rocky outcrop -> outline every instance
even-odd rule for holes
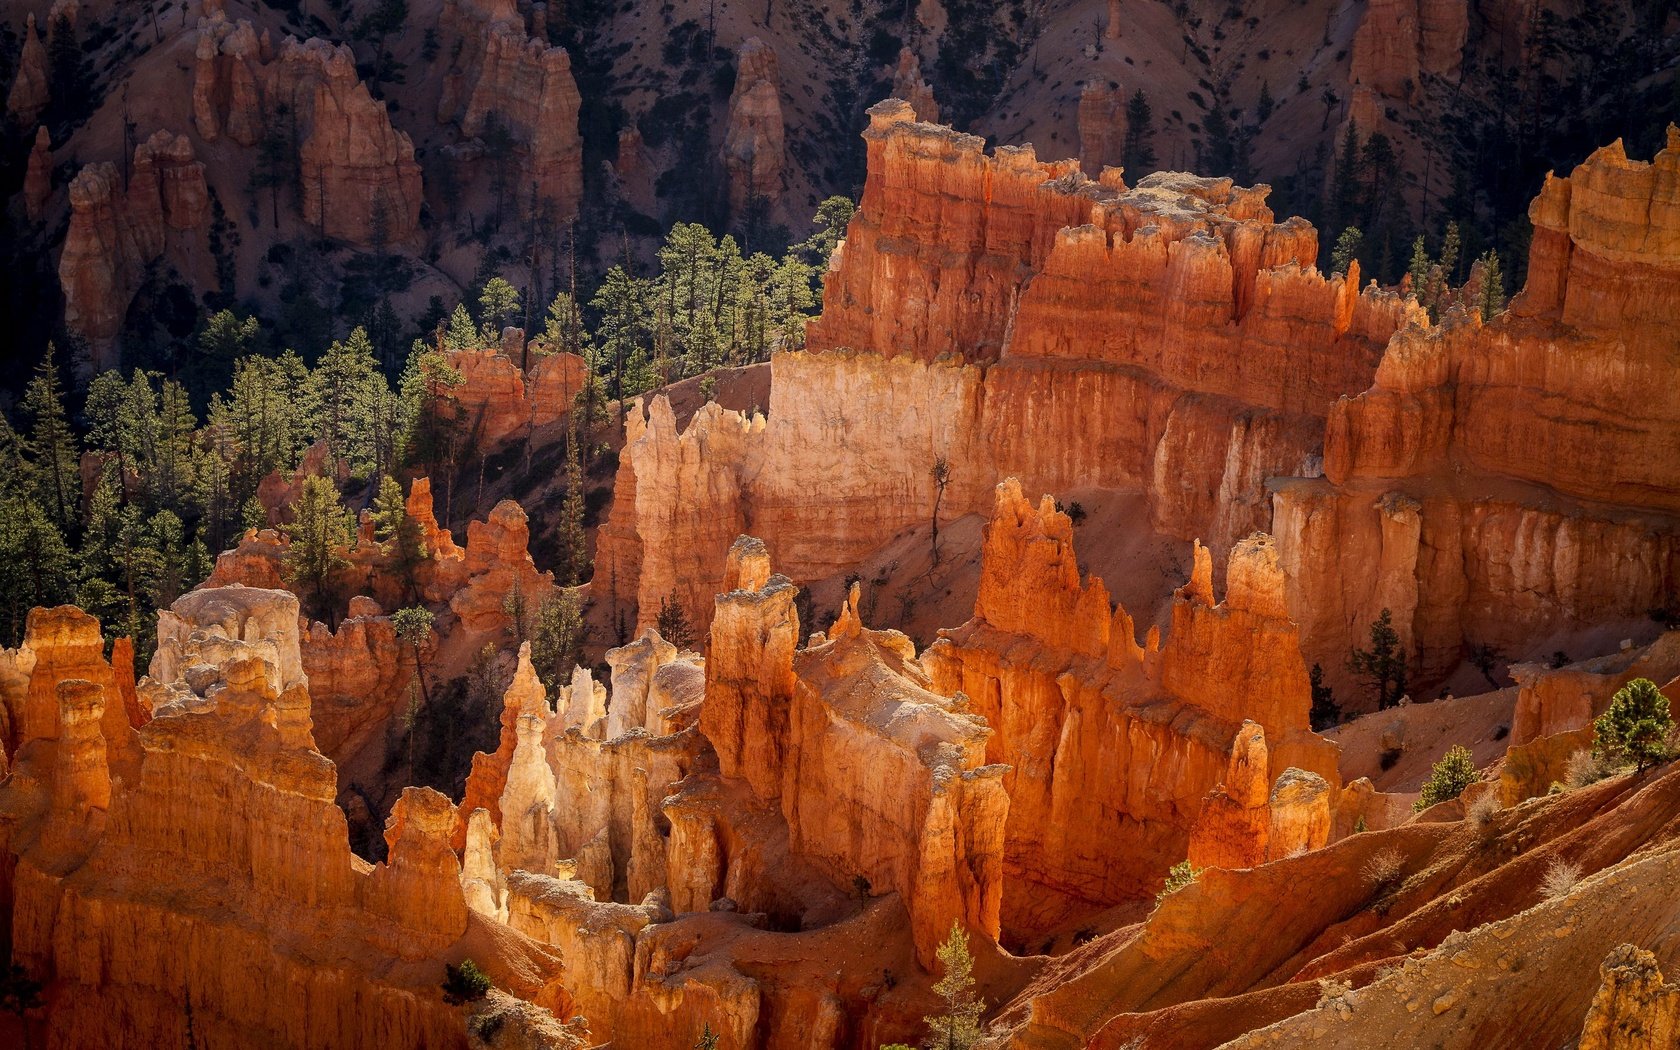
[[[1272,812],[1269,802],[1270,769],[1262,726],[1245,721],[1233,741],[1227,771],[1221,782],[1205,798],[1189,837],[1187,859],[1195,871],[1210,867],[1241,868],[1256,866],[1267,859]]]
[[[409,136],[391,126],[384,101],[375,101],[357,75],[349,47],[336,47],[315,38],[302,43],[288,38],[282,45],[266,98],[289,100],[299,128],[299,194],[304,220],[325,236],[367,246],[379,238],[388,243],[407,240],[417,227],[422,199],[421,174]]]
[[[1350,77],[1354,91],[1364,88],[1385,99],[1406,100],[1415,98],[1423,86],[1423,76],[1435,77],[1455,85],[1461,69],[1469,27],[1469,7],[1453,0],[1371,0],[1353,38]],[[1368,132],[1375,124],[1362,123],[1360,127]]]
[[[1028,939],[1079,915],[1155,892],[1169,866],[1185,858],[1205,798],[1223,782],[1236,812],[1210,815],[1205,839],[1232,839],[1231,854],[1214,840],[1198,844],[1222,859],[1250,861],[1262,825],[1275,841],[1279,824],[1254,813],[1255,833],[1215,832],[1212,822],[1236,823],[1285,769],[1295,765],[1338,783],[1336,749],[1307,730],[1307,678],[1282,601],[1283,580],[1269,542],[1257,537],[1233,550],[1225,600],[1215,604],[1210,553],[1195,546],[1192,578],[1174,596],[1170,631],[1151,628],[1140,646],[1130,614],[1112,604],[1100,579],[1082,580],[1072,548],[1072,522],[1047,499],[1035,508],[1013,479],[999,486],[982,556],[982,575],[973,620],[942,635],[925,656],[937,692],[966,695],[993,731],[987,742],[987,760],[1009,766],[1003,780],[1010,802],[1004,869],[1003,925],[1011,938]]]
[[[1090,79],[1082,87],[1077,113],[1081,166],[1084,171],[1098,176],[1106,166],[1121,165],[1125,136],[1125,96],[1113,82]]]
[[[38,32],[35,14],[31,11],[27,14],[23,43],[17,61],[17,73],[7,96],[7,112],[14,122],[25,127],[35,122],[49,102],[48,57]]]
[[[513,137],[521,154],[522,186],[534,195],[533,216],[546,211],[548,221],[562,223],[576,216],[583,190],[582,142],[577,125],[581,100],[571,69],[571,58],[564,48],[547,46],[545,33],[534,29],[528,38],[523,20],[508,4],[507,9],[451,3],[446,4],[440,24],[460,36],[463,45],[449,69],[437,116],[443,122],[458,121],[465,136],[482,136],[492,117]]]
[[[384,101],[376,101],[358,77],[350,48],[317,38],[300,41],[288,35],[277,50],[246,21],[230,22],[219,11],[199,20],[192,104],[196,129],[207,142],[225,136],[243,146],[255,146],[264,135],[277,135],[296,144],[298,197],[304,221],[322,236],[366,246],[378,241],[389,244],[407,241],[417,229],[422,198],[421,173],[410,137],[392,126]]]
[[[139,755],[133,731],[138,725],[131,719],[118,671],[103,657],[104,642],[97,619],[73,606],[31,609],[21,646],[15,650],[0,650],[0,665],[5,669],[0,681],[0,700],[5,708],[3,751],[15,759],[32,741],[57,739],[61,721],[60,683],[74,680],[88,686],[78,691],[78,711],[97,700],[101,758],[109,764],[109,774],[132,780]],[[125,671],[132,676],[132,662]],[[97,690],[96,699],[88,690]]]
[[[1654,955],[1631,944],[1622,944],[1612,951],[1600,965],[1603,982],[1588,1011],[1578,1045],[1581,1050],[1633,1050],[1637,1048],[1671,1045],[1680,1039],[1680,988],[1668,987]]]
[[[928,123],[938,123],[940,111],[932,88],[923,76],[919,58],[911,48],[906,47],[901,50],[894,74],[892,96],[909,103],[916,120]]]
[[[295,602],[289,595],[239,590],[193,592],[172,610],[177,625],[196,625],[185,639],[175,632],[156,670],[179,677],[142,682],[142,690],[158,698],[156,717],[138,732],[138,760],[132,776],[108,774],[110,702],[105,689],[43,659],[33,668],[31,690],[53,688],[59,700],[56,733],[25,745],[0,795],[0,827],[17,866],[7,881],[13,959],[46,982],[46,1026],[69,1046],[138,1040],[170,1046],[193,1036],[208,1043],[286,1045],[459,1047],[465,1038],[462,1016],[439,998],[433,960],[464,955],[463,938],[478,937],[472,952],[498,983],[536,1002],[564,1009],[565,994],[549,983],[559,966],[552,952],[506,929],[488,941],[473,933],[449,839],[450,804],[434,791],[410,788],[392,814],[389,863],[370,866],[350,854],[332,764],[313,750],[308,688],[282,668],[295,641]],[[287,610],[293,612],[291,643],[270,636]]]
[[[65,298],[65,326],[89,346],[95,371],[115,365],[115,344],[128,305],[144,279],[147,265],[166,255],[187,271],[208,254],[205,239],[211,217],[203,164],[196,160],[188,138],[159,131],[136,148],[128,183],[124,185],[115,165],[103,162],[85,166],[69,186],[71,218],[58,269]]]
[[[39,218],[51,195],[52,152],[49,132],[44,126],[37,129],[27,166],[23,189],[23,196],[26,216],[32,221]]]
[[[735,81],[729,104],[728,125],[719,157],[727,179],[730,214],[742,217],[757,199],[772,207],[780,198],[784,183],[785,150],[780,68],[774,49],[755,36],[744,41],[737,54]]]
[[[906,902],[918,958],[927,966],[954,922],[989,937],[996,937],[1002,886],[1002,830],[1009,806],[1001,767],[986,764],[987,727],[958,700],[937,695],[909,640],[897,632],[868,630],[858,621],[856,588],[830,633],[797,652],[798,624],[791,583],[772,572],[763,544],[743,536],[732,545],[712,627],[700,728],[716,749],[723,781],[743,783],[759,803],[778,809],[788,828],[788,849],[844,879],[861,876],[878,892],[893,890]],[[671,864],[692,872],[693,857],[674,856]],[[726,873],[715,869],[709,881],[722,886]]]
[[[470,434],[487,446],[497,445],[516,437],[529,437],[534,430],[552,425],[570,411],[587,375],[587,364],[573,353],[532,351],[528,372],[498,348],[456,350],[448,353],[449,364],[461,375],[459,384],[435,387],[431,395],[452,405]]]
[[[908,104],[888,101],[871,111],[868,178],[861,207],[825,279],[825,309],[807,337],[825,352],[776,354],[767,421],[707,406],[680,432],[659,399],[628,415],[625,450],[596,593],[648,624],[664,595],[679,596],[694,617],[716,590],[722,550],[749,522],[793,579],[810,580],[847,572],[888,537],[930,520],[936,494],[927,471],[941,457],[951,470],[940,508],[950,514],[989,513],[995,482],[1013,474],[1038,493],[1090,487],[1145,494],[1153,529],[1168,536],[1207,541],[1220,565],[1233,542],[1271,523],[1268,477],[1317,473],[1331,403],[1368,387],[1388,336],[1418,308],[1390,294],[1358,289],[1358,276],[1325,278],[1310,267],[1318,239],[1304,221],[1274,222],[1260,190],[1174,173],[1156,173],[1132,188],[1084,180],[1072,163],[1039,163],[1028,148],[983,153],[981,139],[913,121]]]
[[[1649,163],[1629,161],[1618,143],[1598,151],[1567,178],[1551,177],[1530,210],[1535,226],[1526,286],[1507,311],[1487,324],[1457,313],[1440,326],[1409,325],[1390,342],[1370,390],[1335,403],[1326,428],[1323,477],[1275,485],[1274,530],[1290,579],[1290,611],[1302,627],[1309,659],[1332,671],[1382,609],[1388,608],[1424,682],[1458,664],[1467,645],[1490,645],[1518,655],[1549,638],[1605,621],[1642,618],[1672,593],[1680,557],[1680,476],[1670,458],[1649,452],[1680,439],[1680,400],[1668,393],[1665,330],[1680,292],[1673,182],[1680,165],[1680,132],[1670,131],[1670,146]]]

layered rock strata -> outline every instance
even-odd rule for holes
[[[982,556],[982,575],[973,620],[943,633],[924,658],[939,693],[966,695],[990,728],[986,760],[1007,765],[1003,781],[1011,804],[1005,856],[1004,926],[1017,941],[1057,927],[1068,919],[1156,891],[1168,869],[1192,849],[1205,861],[1247,866],[1268,856],[1267,840],[1298,838],[1267,786],[1294,765],[1339,785],[1336,748],[1307,729],[1307,682],[1293,627],[1283,609],[1283,580],[1269,540],[1253,537],[1232,552],[1225,599],[1215,603],[1210,554],[1197,545],[1191,580],[1174,595],[1169,631],[1151,628],[1140,646],[1131,615],[1112,604],[1100,579],[1082,579],[1072,546],[1072,523],[1047,500],[1035,508],[1013,479],[999,486]],[[1229,802],[1216,799],[1195,835],[1205,798],[1223,783]],[[1334,799],[1322,794],[1325,818]],[[1328,836],[1327,820],[1315,845]]]
[[[767,420],[706,406],[681,433],[659,399],[629,413],[617,493],[601,542],[596,594],[646,625],[667,594],[703,619],[726,544],[740,530],[762,535],[784,570],[801,581],[845,573],[892,534],[929,521],[936,498],[949,516],[990,512],[995,482],[1014,474],[1035,492],[1093,488],[1145,493],[1156,532],[1209,542],[1220,565],[1232,542],[1270,523],[1267,477],[1317,473],[1327,413],[1336,397],[1366,389],[1388,337],[1417,307],[1386,293],[1357,290],[1357,276],[1325,278],[1309,267],[1318,247],[1314,230],[1298,218],[1275,224],[1260,190],[1174,173],[1155,174],[1133,188],[1084,180],[1073,162],[1040,163],[1028,148],[984,153],[980,139],[914,121],[907,103],[887,102],[871,111],[868,178],[862,204],[825,280],[825,309],[808,334],[814,352],[775,355]],[[947,462],[951,481],[942,495],[928,479],[937,459]]]
[[[1680,563],[1680,476],[1672,457],[1650,453],[1680,440],[1680,401],[1670,384],[1667,328],[1680,294],[1680,212],[1674,208],[1676,173],[1680,171],[1680,133],[1670,129],[1670,144],[1651,163],[1628,160],[1619,142],[1596,152],[1567,178],[1551,176],[1529,210],[1535,226],[1525,289],[1490,323],[1458,313],[1438,327],[1408,326],[1390,342],[1370,390],[1334,404],[1325,433],[1324,477],[1275,484],[1274,528],[1290,581],[1289,608],[1303,629],[1309,659],[1335,669],[1382,609],[1388,608],[1424,679],[1456,666],[1469,645],[1488,645],[1521,655],[1537,642],[1600,623],[1639,619],[1668,602]]]

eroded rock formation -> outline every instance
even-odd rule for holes
[[[1087,172],[1098,176],[1106,166],[1121,165],[1125,134],[1125,96],[1114,83],[1088,79],[1082,87],[1077,116],[1081,168]]]
[[[729,104],[729,121],[720,157],[726,175],[731,215],[742,216],[756,199],[773,206],[781,196],[784,179],[785,152],[780,69],[774,49],[755,36],[743,42],[737,55],[735,83]]]
[[[538,349],[531,352],[528,372],[522,369],[521,364],[498,348],[452,351],[448,355],[449,364],[458,371],[461,381],[455,385],[433,389],[432,396],[446,401],[457,407],[466,430],[489,447],[555,423],[572,409],[575,397],[583,388],[587,365],[575,354]],[[515,350],[515,357],[526,356]]]
[[[1670,131],[1670,146],[1649,163],[1629,160],[1618,143],[1598,151],[1566,178],[1552,177],[1530,208],[1535,227],[1526,286],[1504,313],[1487,324],[1458,312],[1437,327],[1411,324],[1390,342],[1370,390],[1334,404],[1326,429],[1323,478],[1277,483],[1273,526],[1290,580],[1290,612],[1302,626],[1309,659],[1332,669],[1385,607],[1425,677],[1441,674],[1476,643],[1520,651],[1537,639],[1601,622],[1641,618],[1673,592],[1680,555],[1680,477],[1671,458],[1649,452],[1680,439],[1680,402],[1667,382],[1666,304],[1680,300],[1674,173],[1680,170],[1680,132]]]
[[[439,957],[458,957],[474,928],[459,885],[459,865],[448,843],[451,804],[437,792],[410,788],[393,815],[390,862],[371,866],[350,855],[332,764],[313,749],[308,688],[295,671],[295,599],[278,591],[195,592],[171,613],[179,625],[198,624],[186,639],[174,634],[155,669],[181,677],[142,682],[142,690],[158,699],[154,718],[139,731],[136,765],[131,775],[111,775],[110,691],[41,656],[30,673],[30,691],[55,691],[55,731],[23,744],[6,787],[0,823],[17,867],[6,883],[13,959],[48,980],[46,1025],[63,1046],[140,1039],[154,1046],[186,1040],[288,1046],[463,1046],[464,1018],[440,998],[432,972]],[[473,950],[504,986],[535,1002],[565,1008],[553,953],[506,930],[494,943],[478,940]]]
[[[537,209],[548,213],[549,221],[562,223],[576,216],[583,190],[582,143],[578,129],[580,98],[565,48],[547,46],[545,32],[534,27],[528,37],[523,19],[510,4],[483,6],[449,0],[439,22],[446,30],[458,34],[463,44],[446,78],[438,112],[440,122],[458,121],[464,134],[480,138],[493,119],[515,139],[521,152],[524,185],[534,195]]]
[[[825,312],[808,330],[813,352],[775,355],[767,421],[708,406],[680,433],[659,399],[630,413],[612,520],[602,531],[596,593],[650,624],[660,598],[672,594],[703,618],[729,538],[747,528],[763,537],[785,572],[802,581],[846,572],[889,536],[930,519],[936,494],[927,470],[943,457],[952,477],[940,504],[946,514],[989,513],[995,482],[1013,474],[1038,493],[1089,487],[1145,493],[1156,532],[1209,543],[1219,564],[1235,540],[1271,524],[1267,477],[1317,473],[1331,403],[1367,388],[1390,334],[1419,309],[1407,300],[1310,269],[1317,233],[1301,219],[1275,223],[1260,190],[1174,173],[1153,174],[1134,189],[1088,181],[1069,163],[1040,163],[1029,148],[983,152],[981,139],[913,121],[908,104],[888,101],[871,111],[869,173],[861,206],[825,280]]]
[[[929,123],[938,123],[940,111],[932,88],[923,76],[920,61],[914,50],[906,46],[901,50],[894,74],[892,96],[907,101],[910,105],[916,120]]]
[[[31,12],[27,14],[23,42],[17,61],[17,73],[7,96],[7,113],[16,123],[26,127],[36,121],[50,100],[48,76],[48,56],[39,36],[35,14]]]
[[[351,49],[316,38],[301,41],[287,36],[276,51],[247,21],[230,22],[218,14],[204,18],[199,25],[193,93],[194,122],[201,136],[211,142],[224,135],[243,146],[255,146],[264,135],[281,135],[297,146],[299,200],[304,221],[320,235],[361,245],[407,241],[417,229],[422,198],[421,173],[409,135],[393,128],[384,101],[376,101],[358,77]]]
[[[65,297],[65,325],[89,346],[95,371],[115,365],[115,344],[128,304],[144,279],[147,265],[165,255],[182,269],[191,271],[209,256],[205,241],[210,219],[209,196],[203,169],[186,137],[159,130],[137,147],[126,186],[114,164],[103,162],[84,167],[69,186],[70,224],[57,270]]]
[[[1308,768],[1337,783],[1335,748],[1307,730],[1307,675],[1282,603],[1283,580],[1269,541],[1255,537],[1233,550],[1224,602],[1214,603],[1210,554],[1196,545],[1192,578],[1174,597],[1170,630],[1151,628],[1140,646],[1131,615],[1112,604],[1100,579],[1081,579],[1072,544],[1072,522],[1047,499],[1035,508],[1012,479],[998,487],[994,514],[987,528],[975,617],[931,647],[925,657],[938,692],[971,696],[975,711],[992,727],[986,758],[1004,764],[1010,814],[1005,866],[1004,925],[1017,940],[1036,936],[1081,913],[1152,894],[1171,865],[1185,858],[1206,797],[1222,783],[1235,795],[1202,825],[1207,856],[1245,866],[1279,831],[1265,788],[1289,766]],[[1241,824],[1246,810],[1255,810],[1253,834],[1210,826]],[[1327,789],[1323,798],[1326,818],[1334,801]]]
[[[44,126],[37,129],[27,166],[23,190],[25,213],[30,220],[39,219],[52,193],[51,179],[52,157],[50,134]]]

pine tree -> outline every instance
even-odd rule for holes
[[[674,594],[661,597],[660,607],[656,620],[656,627],[662,637],[680,650],[688,649],[694,641],[692,624],[680,600]]]
[[[1369,632],[1371,648],[1367,650],[1353,649],[1350,654],[1348,669],[1369,680],[1376,691],[1379,711],[1396,706],[1406,690],[1407,676],[1407,652],[1399,643],[1399,635],[1393,626],[1391,610],[1384,608],[1371,626]]]
[[[382,402],[390,392],[383,375],[378,372],[372,346],[363,327],[356,327],[345,341],[334,341],[321,359],[312,377],[320,408],[320,436],[326,441],[331,461],[348,463],[352,477],[365,477],[380,461],[378,436]]]
[[[1410,279],[1410,293],[1419,304],[1427,307],[1431,305],[1427,297],[1427,288],[1431,262],[1425,247],[1425,238],[1420,233],[1414,241],[1408,267],[1408,275]]]
[[[1341,232],[1332,251],[1331,260],[1331,271],[1333,275],[1344,276],[1348,274],[1350,266],[1363,247],[1363,233],[1358,227],[1349,226]]]
[[[567,485],[566,494],[562,503],[560,528],[561,568],[566,586],[583,583],[589,567],[585,521],[585,501],[584,482],[579,455],[579,438],[575,420],[568,434],[566,463]]]
[[[979,1021],[985,1010],[984,1003],[976,996],[972,957],[969,950],[967,934],[954,922],[950,933],[936,952],[944,972],[940,980],[934,984],[933,991],[944,1003],[944,1013],[923,1018],[930,1030],[931,1037],[926,1045],[934,1050],[969,1050],[978,1043],[982,1035]]]
[[[261,335],[260,325],[254,316],[241,320],[231,310],[223,309],[208,317],[196,341],[194,359],[185,372],[192,384],[193,402],[202,405],[207,404],[212,393],[225,387],[231,378],[237,361],[255,351]]]
[[[422,703],[429,703],[423,660],[423,648],[432,633],[435,620],[434,615],[424,607],[414,606],[397,610],[392,616],[392,623],[399,641],[410,647],[414,661],[415,679],[422,697]]]
[[[571,671],[580,657],[585,630],[580,599],[575,590],[562,589],[542,600],[531,638],[531,662],[547,690],[553,695],[568,680]]]
[[[1461,246],[1460,232],[1456,222],[1449,222],[1446,227],[1441,250],[1440,265],[1446,281],[1450,283],[1455,280]]]
[[[476,348],[481,345],[479,334],[471,319],[464,304],[457,304],[450,316],[444,336],[445,349],[458,351]]]
[[[1503,310],[1505,300],[1502,274],[1499,255],[1496,251],[1490,250],[1480,259],[1482,274],[1482,279],[1477,305],[1480,316],[1484,323],[1490,321]]]
[[[1594,723],[1594,754],[1609,762],[1618,763],[1629,761],[1636,763],[1638,772],[1643,773],[1647,766],[1671,757],[1668,741],[1675,729],[1669,701],[1650,679],[1636,678],[1617,691],[1607,709]]]
[[[55,359],[55,346],[51,342],[27,386],[22,406],[31,423],[27,444],[35,480],[35,492],[50,519],[66,534],[73,534],[79,526],[79,456],[75,436],[71,430],[65,405],[65,394]]]
[[[1414,804],[1414,810],[1419,812],[1439,803],[1459,797],[1467,787],[1479,780],[1479,773],[1475,766],[1473,754],[1461,745],[1453,745],[1433,767],[1430,775],[1424,784],[1419,798]]]
[[[1323,683],[1324,670],[1320,664],[1314,662],[1309,673],[1309,679],[1311,700],[1309,718],[1311,728],[1316,731],[1322,731],[1338,724],[1340,717],[1340,709],[1335,700],[1333,689]]]
[[[499,345],[502,330],[521,310],[520,294],[508,281],[498,276],[487,281],[481,292],[479,301],[484,340],[490,345]]]
[[[1256,110],[1259,122],[1263,124],[1268,119],[1275,107],[1275,102],[1269,90],[1269,84],[1263,81],[1258,98]]]
[[[336,486],[328,478],[313,475],[306,477],[295,510],[294,520],[285,529],[290,541],[284,558],[283,573],[288,584],[306,589],[317,611],[328,608],[332,626],[336,629],[336,613],[330,589],[334,575],[350,564],[344,553],[353,538],[353,522],[350,514],[342,505]]]
[[[418,569],[430,557],[420,523],[408,513],[400,483],[388,475],[381,479],[372,514],[376,538],[382,543],[382,551],[403,587],[406,600],[413,601],[416,593]]]
[[[1153,143],[1154,128],[1151,108],[1146,93],[1140,89],[1127,102],[1127,128],[1123,141],[1122,150],[1123,166],[1133,182],[1155,167],[1156,161]]]

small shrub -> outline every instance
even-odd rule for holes
[[[470,958],[464,960],[459,967],[446,964],[446,975],[443,985],[444,998],[449,1003],[457,1005],[482,999],[492,987],[491,979]]]
[[[1487,792],[1479,797],[1468,807],[1467,818],[1474,827],[1485,828],[1491,823],[1501,808],[1499,800],[1492,792]]]
[[[1156,903],[1157,907],[1168,896],[1195,881],[1200,869],[1193,868],[1187,859],[1177,863],[1170,868],[1161,891],[1156,896]]]
[[[1581,879],[1582,869],[1579,863],[1566,861],[1561,858],[1556,858],[1551,862],[1542,879],[1540,890],[1543,899],[1554,899],[1570,892]]]
[[[1379,764],[1382,771],[1386,772],[1390,770],[1396,765],[1403,754],[1403,748],[1396,747],[1384,749],[1379,756]]]
[[[1397,849],[1387,848],[1371,856],[1362,867],[1361,872],[1362,877],[1373,889],[1380,890],[1394,883],[1401,875],[1404,865],[1404,857]]]
[[[1605,779],[1614,772],[1614,767],[1589,750],[1581,750],[1572,755],[1567,763],[1565,777],[1560,786],[1560,790],[1574,790],[1591,785]]]
[[[1414,811],[1420,812],[1442,802],[1457,798],[1469,785],[1477,780],[1479,775],[1470,752],[1461,745],[1453,745],[1434,766],[1428,779],[1423,786],[1421,796],[1414,804]]]

